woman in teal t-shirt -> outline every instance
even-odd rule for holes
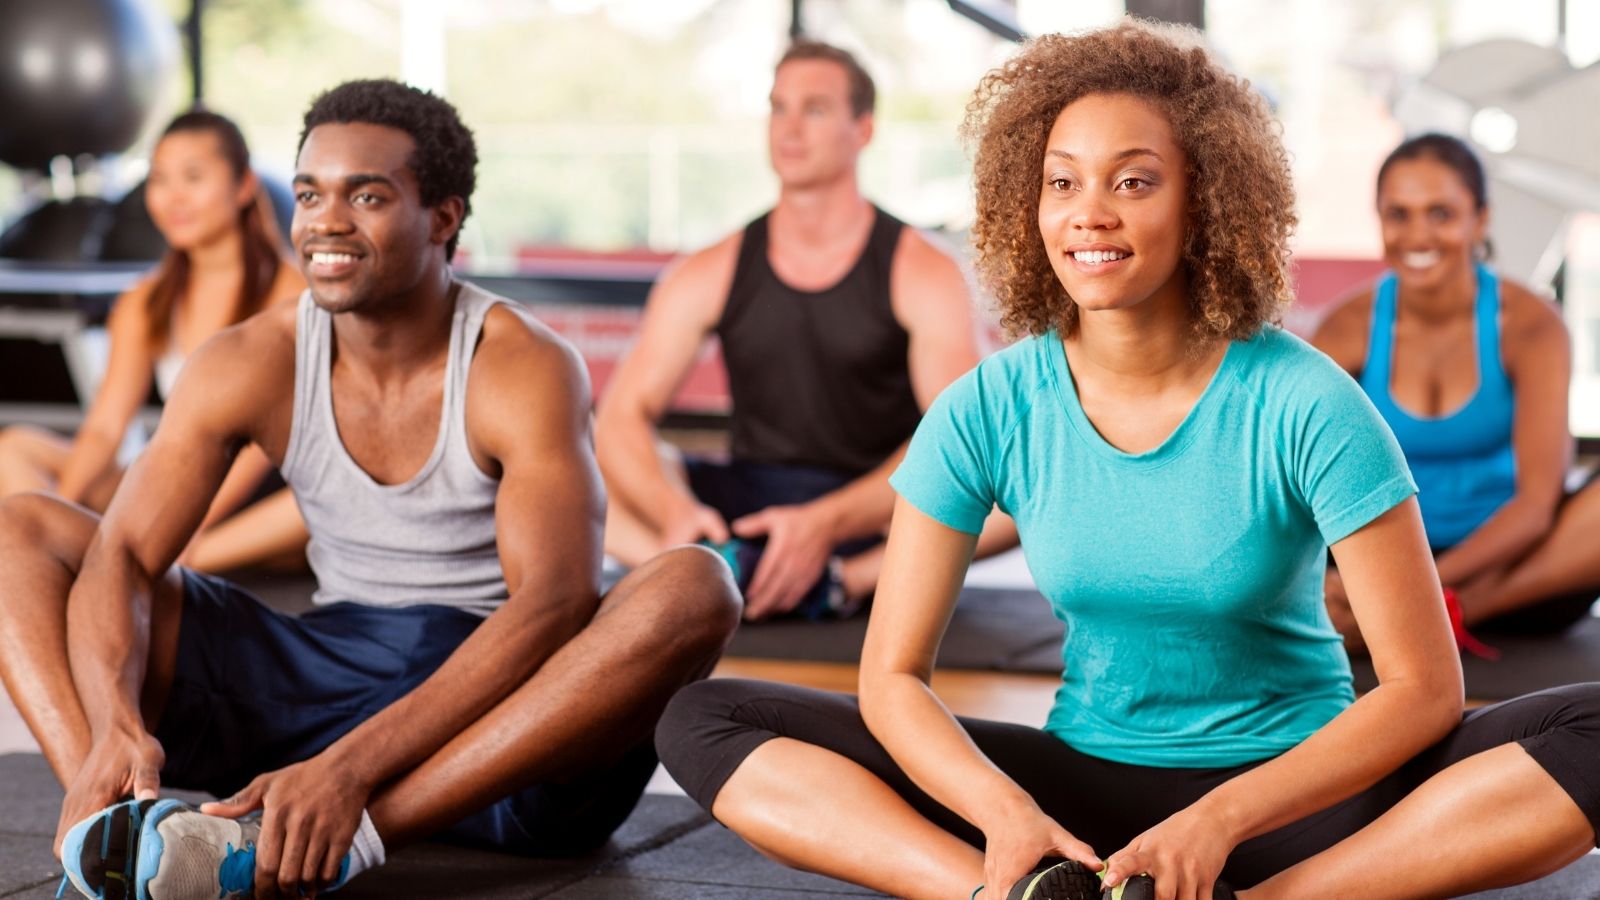
[[[1586,617],[1600,590],[1600,554],[1594,551],[1594,533],[1600,526],[1600,488],[1595,481],[1569,496],[1563,489],[1573,445],[1568,426],[1568,393],[1572,364],[1570,337],[1554,306],[1487,267],[1489,210],[1486,174],[1474,152],[1458,138],[1426,133],[1399,144],[1380,167],[1375,195],[1388,271],[1376,284],[1340,305],[1319,328],[1312,342],[1356,378],[1397,437],[1420,489],[1419,506],[1447,599],[1459,598],[1460,622],[1500,632],[1553,633]],[[1338,574],[1330,571],[1326,590],[1334,621],[1355,647],[1360,644]],[[1457,639],[1471,647],[1464,630]]]
[[[900,494],[861,664],[860,697],[724,678],[687,687],[670,704],[656,735],[663,763],[689,794],[758,849],[779,860],[900,896],[1012,898],[1090,898],[1105,885],[1139,882],[1159,898],[1441,896],[1536,878],[1586,853],[1600,818],[1600,685],[1562,688],[1463,714],[1460,666],[1401,450],[1359,388],[1323,355],[1271,324],[1288,298],[1286,263],[1295,214],[1287,159],[1263,101],[1206,55],[1193,31],[1129,22],[1101,32],[1040,38],[980,83],[965,130],[976,142],[977,260],[1011,327],[1028,335],[953,384],[928,411],[892,482]],[[1062,687],[1044,729],[953,717],[927,684],[983,520],[995,505],[1015,518],[1031,570],[1067,630]],[[1371,648],[1381,684],[1358,700],[1322,594],[1329,545]]]

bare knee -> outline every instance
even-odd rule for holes
[[[0,493],[11,493],[22,489],[27,482],[26,472],[30,455],[27,451],[30,444],[37,441],[35,430],[28,426],[20,425],[12,425],[0,430]]]
[[[633,571],[628,578],[634,581],[633,589],[649,596],[647,607],[670,623],[670,628],[720,650],[738,624],[742,609],[742,601],[727,564],[713,551],[701,546],[681,546],[661,553]]]
[[[31,426],[23,425],[12,425],[0,429],[0,461],[7,461],[22,451],[31,443],[36,443],[39,439],[39,430]]]
[[[98,517],[94,513],[51,494],[40,492],[27,492],[13,495],[0,499],[0,554],[43,552],[53,555],[76,571],[98,524]]]

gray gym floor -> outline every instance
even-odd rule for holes
[[[649,794],[607,847],[590,856],[569,860],[528,860],[437,844],[423,844],[397,852],[386,866],[358,878],[338,896],[351,898],[480,898],[486,900],[537,898],[626,900],[630,898],[729,900],[782,900],[804,896],[880,896],[831,879],[792,871],[762,858],[681,796]],[[0,859],[0,898],[52,898],[61,875],[49,849],[61,794],[41,756],[31,753],[0,754]],[[1475,896],[1488,900],[1600,900],[1600,856],[1592,855],[1564,871],[1533,885]]]
[[[682,796],[650,794],[604,849],[590,856],[569,860],[529,860],[438,844],[422,844],[395,854],[388,865],[358,878],[337,896],[352,898],[481,898],[485,900],[520,898],[744,898],[774,900],[804,896],[877,896],[871,892],[828,879],[791,871],[761,858]],[[60,868],[49,851],[62,794],[43,759],[36,754],[0,755],[0,807],[6,814],[0,825],[0,898],[51,899],[60,880]]]

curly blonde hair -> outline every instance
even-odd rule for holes
[[[973,230],[979,274],[998,302],[1002,325],[1011,333],[1042,334],[1054,327],[1065,337],[1076,333],[1079,309],[1054,273],[1037,224],[1046,140],[1061,110],[1090,94],[1113,93],[1142,97],[1164,113],[1188,161],[1187,221],[1181,261],[1187,268],[1194,335],[1198,340],[1247,338],[1278,318],[1291,299],[1288,240],[1297,222],[1288,159],[1269,109],[1248,83],[1223,69],[1200,44],[1199,33],[1186,27],[1127,20],[1113,27],[1074,36],[1048,35],[1029,42],[1018,55],[982,78],[967,110],[961,133],[975,152],[976,221]]]

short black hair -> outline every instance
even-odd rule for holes
[[[463,199],[463,224],[471,209],[471,196],[475,188],[477,155],[473,134],[462,122],[456,109],[447,101],[427,91],[387,79],[347,81],[318,96],[306,112],[297,150],[302,148],[311,130],[322,124],[366,123],[395,128],[410,134],[416,146],[407,164],[418,180],[422,205],[432,207],[453,195]],[[459,228],[446,244],[447,259],[452,259],[460,234]]]

